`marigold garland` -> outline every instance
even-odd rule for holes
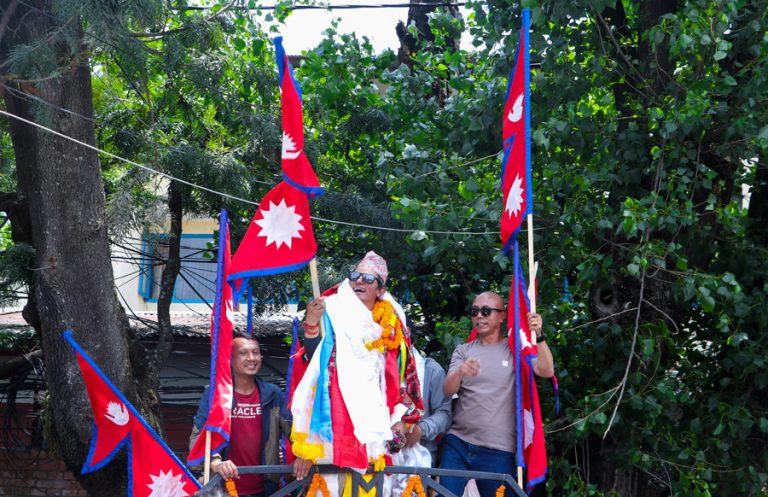
[[[366,347],[370,350],[378,349],[382,354],[385,350],[393,350],[399,348],[403,340],[403,331],[402,324],[396,313],[393,304],[386,300],[377,300],[374,306],[372,313],[373,320],[383,328],[381,337],[375,340],[366,343]]]
[[[306,497],[315,497],[318,487],[321,492],[322,497],[330,497],[330,493],[325,480],[318,472],[313,475],[312,481],[308,490]]]
[[[421,477],[418,475],[414,475],[410,477],[404,490],[403,489],[402,497],[410,497],[413,491],[415,490],[418,497],[426,497],[426,494],[422,484]],[[497,497],[499,497],[497,491]]]
[[[317,459],[324,457],[324,448],[323,444],[313,443],[308,441],[308,434],[300,432],[292,431],[291,435],[292,451],[294,455],[300,458],[309,460],[316,464]]]
[[[377,459],[370,458],[369,461],[370,464],[373,465],[374,469],[375,472],[379,472],[383,471],[386,466],[386,461],[383,454],[376,458]]]
[[[238,497],[239,495],[237,491],[235,483],[233,479],[230,478],[225,481],[225,486],[227,493],[230,497]]]
[[[503,483],[497,488],[496,492],[495,497],[504,497],[505,491],[505,487]]]

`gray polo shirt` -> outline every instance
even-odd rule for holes
[[[480,362],[480,372],[476,377],[464,376],[461,381],[451,427],[448,433],[456,435],[466,442],[481,446],[514,453],[516,444],[516,434],[514,404],[514,368],[513,357],[506,339],[494,344],[486,345],[478,340],[457,346],[452,356],[449,373],[459,369],[466,360],[474,358]]]

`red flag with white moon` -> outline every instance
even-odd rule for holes
[[[82,470],[83,474],[98,470],[113,459],[123,445],[128,445],[129,472],[127,496],[132,497],[189,497],[201,488],[200,484],[130,403],[73,338],[70,330],[64,332],[64,338],[74,348],[91,404],[94,420],[94,428],[88,457]]]
[[[324,191],[304,150],[304,138],[303,113],[301,89],[295,78],[287,55],[284,50],[281,37],[274,38],[276,57],[281,87],[281,105],[283,130],[281,158],[283,177],[285,181],[312,197],[322,195]]]
[[[533,212],[530,154],[530,98],[528,40],[529,20],[527,8],[523,14],[523,22],[515,65],[508,85],[503,115],[502,134],[503,139],[502,186],[501,239],[503,253],[508,254],[512,244],[527,215]]]
[[[188,465],[193,466],[204,462],[206,446],[205,432],[210,432],[211,444],[210,442],[211,454],[218,454],[229,444],[231,428],[231,414],[233,394],[233,382],[231,368],[231,361],[233,334],[233,290],[227,279],[231,265],[231,258],[229,225],[226,211],[222,209],[220,216],[216,292],[213,310],[211,334],[211,360],[209,398],[209,409],[203,431],[188,454]]]

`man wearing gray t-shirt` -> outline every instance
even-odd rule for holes
[[[515,456],[514,364],[512,352],[502,331],[502,324],[506,313],[503,299],[495,292],[485,292],[476,297],[470,312],[473,326],[477,333],[477,339],[457,347],[453,353],[449,370],[444,383],[444,392],[448,397],[458,393],[451,426],[444,441],[440,468],[514,474],[516,465]],[[528,317],[529,328],[536,333],[538,358],[534,361],[534,372],[537,376],[549,378],[554,374],[553,359],[542,333],[542,321],[540,315],[531,312]],[[443,477],[440,482],[455,495],[462,495],[467,478]],[[478,480],[477,485],[482,497],[494,497],[498,482]]]

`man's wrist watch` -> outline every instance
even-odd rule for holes
[[[541,335],[537,336],[537,343],[546,341],[546,336],[543,332]]]

